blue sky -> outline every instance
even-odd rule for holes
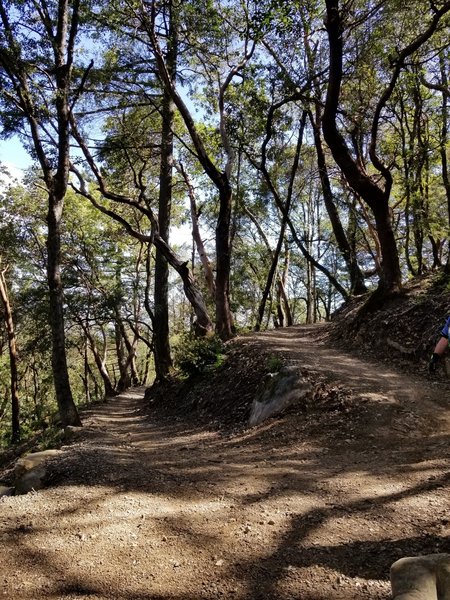
[[[32,162],[30,158],[17,137],[13,137],[7,140],[0,140],[0,164],[7,168],[11,176],[15,179],[20,179],[26,169],[31,166]],[[172,243],[179,245],[192,243],[191,225],[187,224],[172,231]],[[3,184],[9,184],[8,179],[0,175],[0,190]]]
[[[29,156],[18,139],[19,138],[13,137],[7,140],[0,140],[0,163],[7,167],[13,176],[18,177],[32,164]]]

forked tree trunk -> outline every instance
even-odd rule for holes
[[[87,325],[83,323],[80,318],[78,321],[84,332],[88,341],[94,360],[103,382],[105,397],[111,397],[117,394],[112,382],[104,360],[98,348],[94,338]]]
[[[198,212],[194,188],[190,179],[182,164],[180,162],[177,167],[185,182],[188,190],[188,194],[190,201],[190,209],[192,228],[192,235],[195,246],[201,262],[207,287],[213,301],[215,298],[215,286],[213,270],[200,233],[199,220],[199,210]]]
[[[209,152],[191,113],[182,97],[177,90],[160,47],[157,37],[154,11],[149,14],[144,10],[141,15],[143,27],[147,30],[153,51],[161,81],[165,89],[171,96],[183,119],[196,151],[196,155],[206,174],[216,187],[219,194],[219,211],[216,226],[216,330],[222,339],[229,339],[234,335],[233,319],[230,307],[229,296],[231,253],[231,237],[230,233],[232,204],[231,171],[233,160],[233,151],[229,142],[226,124],[224,96],[233,79],[241,70],[252,56],[255,46],[255,42],[246,41],[242,62],[231,67],[220,88],[218,97],[219,115],[219,128],[226,157],[226,165],[223,171],[219,170]]]

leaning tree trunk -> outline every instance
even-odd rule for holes
[[[84,331],[90,347],[94,360],[99,372],[103,382],[104,386],[104,390],[105,398],[115,396],[118,392],[115,390],[108,371],[104,360],[102,357],[96,344],[94,336],[91,333],[87,325],[83,324],[80,319],[79,323],[82,327]]]
[[[340,252],[346,264],[350,278],[350,285],[351,293],[355,295],[360,295],[367,292],[363,275],[357,261],[355,253],[350,245],[345,232],[335,203],[322,143],[320,127],[321,116],[320,109],[317,105],[315,120],[310,112],[310,119],[313,129],[319,174],[325,207],[327,211],[335,238]]]
[[[119,373],[119,379],[117,383],[116,388],[119,393],[130,387],[131,383],[131,378],[129,372],[129,366],[125,352],[125,346],[121,331],[119,310],[115,309],[115,320],[114,327],[116,351]]]
[[[386,184],[385,189],[380,188],[371,177],[364,172],[360,164],[353,158],[347,145],[337,126],[337,117],[341,88],[343,68],[343,26],[339,6],[339,0],[326,0],[327,12],[326,27],[329,39],[330,70],[322,127],[325,139],[336,162],[351,188],[360,195],[373,212],[377,229],[382,255],[381,271],[379,285],[380,291],[390,291],[400,288],[402,280],[397,247],[389,209],[389,199],[392,182],[392,177],[388,169],[382,169]]]
[[[199,224],[199,213],[197,206],[194,188],[186,171],[182,163],[178,163],[177,168],[184,180],[187,188],[190,202],[190,209],[193,241],[199,257],[203,270],[206,284],[212,300],[215,300],[215,286],[213,270],[201,236]]]
[[[137,369],[136,364],[136,348],[137,336],[135,336],[133,342],[131,342],[128,336],[123,320],[119,320],[119,327],[123,341],[125,347],[127,351],[126,365],[126,369],[130,371],[130,383],[135,386],[139,385],[140,379]]]

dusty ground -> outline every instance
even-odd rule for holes
[[[173,401],[165,411],[161,398],[145,407],[142,390],[134,390],[87,412],[82,440],[66,447],[63,456],[51,465],[48,488],[25,496],[0,498],[0,594],[14,599],[132,599],[341,600],[386,599],[390,597],[389,566],[401,556],[450,551],[450,392],[448,382],[428,380],[422,371],[412,375],[332,348],[326,341],[327,326],[298,327],[245,337],[238,345],[238,354],[249,379],[233,377],[233,368],[225,367],[213,390],[201,386],[190,395],[200,413],[179,411]],[[283,356],[287,363],[298,364],[315,385],[315,392],[308,402],[249,430],[241,426],[255,381],[262,375],[256,366],[271,356]],[[216,421],[234,411],[227,404],[227,396],[235,398],[238,384],[242,400],[234,417],[222,428],[207,426],[206,403],[219,405]]]

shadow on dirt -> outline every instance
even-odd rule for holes
[[[235,363],[229,363],[220,383],[197,386],[188,400],[162,397],[143,410],[141,394],[124,395],[86,413],[82,439],[67,447],[63,456],[49,464],[47,483],[53,492],[72,495],[59,505],[48,505],[42,521],[15,520],[2,529],[4,546],[12,565],[30,564],[48,583],[47,598],[195,599],[284,600],[339,600],[345,598],[380,600],[388,595],[389,566],[401,556],[450,551],[450,468],[450,417],[443,391],[420,377],[404,375],[338,352],[324,343],[324,329],[293,329],[245,338],[245,351],[240,347]],[[298,365],[315,384],[311,397],[253,429],[246,428],[242,409],[238,418],[221,419],[232,403],[245,408],[264,369],[257,370],[257,359],[274,354]],[[76,560],[66,570],[55,551],[36,551],[35,542],[71,517],[76,518],[78,534],[71,524],[57,527]],[[117,580],[99,561],[129,565]],[[96,547],[101,535],[109,556],[100,560]],[[204,426],[210,415],[228,425],[221,428]],[[140,570],[135,583],[124,584],[135,568]],[[243,361],[243,381],[236,365]],[[157,587],[176,581],[170,590]],[[201,415],[195,406],[212,411]]]

